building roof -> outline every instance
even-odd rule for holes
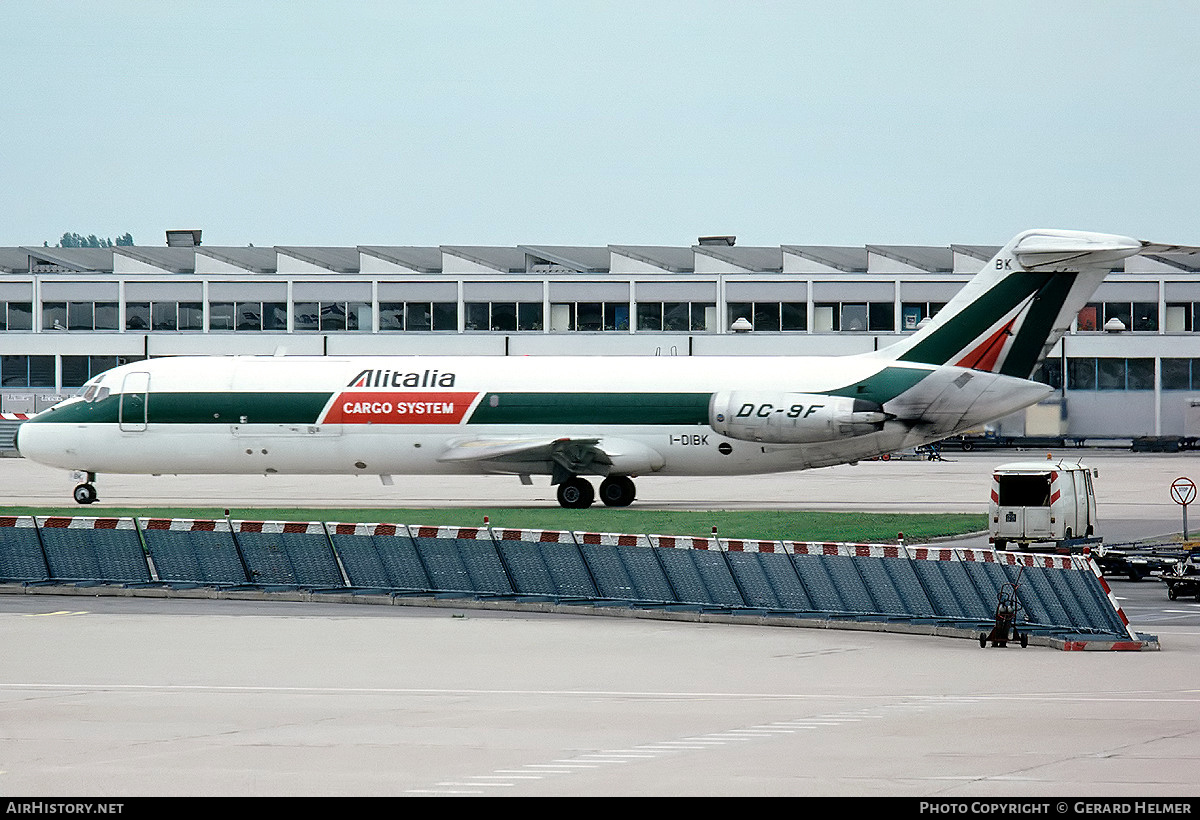
[[[781,272],[783,265],[783,250],[779,247],[733,246],[715,244],[693,245],[691,249],[694,253],[710,256],[732,265],[744,268],[751,271],[772,272]]]
[[[443,258],[441,248],[434,246],[373,246],[357,246],[360,253],[373,257],[422,273],[442,273]]]
[[[849,273],[865,273],[868,269],[868,254],[865,247],[808,246],[784,245],[781,249],[786,252],[833,269]]]
[[[584,273],[606,272],[610,270],[611,253],[609,247],[523,245],[519,246],[528,255],[530,268],[542,264],[541,260],[553,267]]]
[[[60,273],[113,274],[115,257],[131,259],[168,274],[195,274],[199,255],[251,273],[272,274],[288,270],[288,258],[330,273],[359,274],[369,267],[368,258],[376,258],[404,269],[426,274],[458,273],[453,258],[466,261],[465,269],[511,274],[563,272],[567,273],[628,275],[634,271],[622,268],[622,257],[666,273],[694,274],[698,259],[714,259],[749,273],[777,274],[785,269],[784,256],[799,257],[822,269],[853,274],[892,274],[905,270],[942,274],[954,272],[956,256],[963,273],[967,272],[962,260],[990,260],[1001,246],[956,244],[947,247],[890,245],[846,246],[798,245],[756,246],[707,243],[686,246],[613,245],[597,246],[527,245],[505,246],[446,245],[442,246],[399,246],[367,245],[347,247],[296,246],[248,247],[214,246],[120,246],[105,248],[0,247],[0,274]],[[1200,254],[1163,250],[1146,256],[1170,268],[1190,273],[1200,272]],[[888,260],[899,263],[891,270]]]

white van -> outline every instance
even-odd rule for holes
[[[997,549],[1004,549],[1010,545],[1026,546],[1039,542],[1055,542],[1094,537],[1098,530],[1095,497],[1092,480],[1094,471],[1081,463],[1049,460],[1041,462],[1020,462],[1001,465],[994,470],[989,509],[989,539]]]

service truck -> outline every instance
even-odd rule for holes
[[[1095,496],[1092,479],[1096,472],[1079,462],[1048,459],[1044,461],[1017,462],[1000,465],[993,472],[989,513],[989,536],[996,549],[1005,549],[1009,547],[1026,548],[1035,543],[1050,543],[1057,547],[1070,542],[1081,544],[1096,537],[1098,530]]]

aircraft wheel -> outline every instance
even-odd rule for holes
[[[76,503],[83,505],[90,504],[96,501],[98,496],[95,487],[89,483],[83,483],[75,487],[73,493],[73,498]]]
[[[577,476],[575,476],[559,484],[557,493],[558,501],[562,507],[572,509],[581,509],[590,507],[594,500],[595,494],[592,485],[587,481]]]
[[[636,489],[634,483],[628,476],[611,476],[604,479],[599,486],[599,497],[606,506],[621,507],[630,505],[636,497]]]

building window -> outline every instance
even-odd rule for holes
[[[415,332],[432,331],[458,331],[457,303],[451,302],[389,302],[379,304],[380,331],[390,332],[401,331]]]
[[[1159,314],[1157,302],[1106,302],[1086,304],[1077,317],[1077,331],[1101,331],[1108,322],[1114,319],[1119,320],[1126,330],[1139,331],[1157,331],[1159,327]]]
[[[0,383],[5,387],[38,387],[55,388],[55,357],[51,355],[13,356],[0,356]]]
[[[180,331],[199,331],[203,329],[203,320],[202,303],[195,302],[154,301],[156,302],[131,302],[126,304],[125,325],[127,331],[144,331],[148,330],[165,332]],[[96,304],[96,322],[98,327],[101,320],[101,304]]]
[[[1184,302],[1182,303],[1167,303],[1165,307],[1164,328],[1166,332],[1200,332],[1200,302]]]
[[[636,331],[703,332],[713,330],[712,318],[715,313],[715,303],[707,302],[639,302],[636,309],[637,317]]]
[[[782,302],[729,302],[727,306],[728,326],[732,327],[733,323],[742,318],[750,322],[754,331],[806,331],[808,327],[807,316],[807,303]]]
[[[117,330],[118,303],[112,302],[44,302],[42,309],[42,330],[90,331],[97,330]]]
[[[1193,390],[1200,389],[1200,359],[1190,358],[1161,358],[1161,386],[1163,390]]]
[[[551,331],[628,331],[630,318],[629,303],[625,302],[573,302],[551,304]]]
[[[1061,359],[1055,358],[1044,360],[1038,364],[1031,375],[1029,380],[1044,384],[1057,390],[1062,388],[1063,381],[1062,364]]]
[[[1154,386],[1154,358],[1140,358],[1084,357],[1068,359],[1068,389],[1074,390],[1127,391],[1153,390]]]
[[[27,331],[32,330],[32,302],[0,302],[0,331]]]
[[[869,302],[867,303],[819,303],[814,306],[814,331],[861,332],[890,332],[895,330],[894,302]]]
[[[62,388],[68,388],[81,387],[90,379],[112,368],[135,361],[140,361],[144,357],[120,356],[70,356],[64,355],[61,360]]]
[[[946,303],[940,302],[903,302],[901,309],[901,331],[913,331],[917,329],[922,321],[936,315]]]
[[[264,331],[275,332],[287,332],[287,308],[286,303],[271,302],[236,302],[233,309],[234,323],[234,330],[239,331],[260,332]]]
[[[503,332],[510,331],[542,331],[543,304],[539,302],[469,302],[464,305],[465,330],[470,331],[490,330]]]

